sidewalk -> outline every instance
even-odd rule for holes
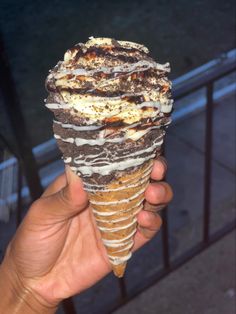
[[[235,296],[236,298],[235,271],[236,260],[235,255],[235,240],[236,232],[233,232],[226,236],[207,250],[202,253],[158,283],[141,294],[113,314],[140,314],[208,314],[232,314],[236,312]]]

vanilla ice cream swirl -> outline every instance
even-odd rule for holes
[[[163,64],[156,63],[149,55],[148,49],[144,46],[140,44],[124,41],[119,41],[108,38],[95,38],[91,37],[85,44],[79,43],[65,53],[64,60],[59,62],[50,72],[46,81],[46,87],[49,93],[47,101],[47,107],[53,110],[64,109],[77,120],[79,125],[111,125],[115,123],[125,127],[141,121],[155,121],[156,119],[167,115],[171,112],[173,102],[170,97],[171,83],[166,76],[170,70],[169,63]]]
[[[170,114],[172,110],[171,84],[167,76],[170,70],[169,63],[163,64],[156,63],[150,56],[147,48],[140,44],[124,41],[119,41],[108,38],[90,38],[85,44],[79,43],[65,53],[64,60],[59,62],[50,72],[46,80],[46,87],[49,93],[45,104],[54,114],[54,121],[53,126],[54,134],[60,149],[63,153],[64,162],[69,165],[74,172],[83,177],[84,184],[92,184],[94,181],[106,184],[120,171],[132,171],[143,164],[148,162],[160,154],[166,127],[170,124],[171,120]]]

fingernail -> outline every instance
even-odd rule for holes
[[[69,165],[66,165],[65,168],[66,175],[68,183],[77,182],[79,178],[79,176],[74,173],[71,169]]]
[[[165,169],[166,172],[168,167],[168,166],[166,158],[163,156],[158,156],[157,161],[160,161],[163,165]]]
[[[165,186],[159,183],[158,186],[158,193],[160,198],[164,198],[166,193],[166,189]]]

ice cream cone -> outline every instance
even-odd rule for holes
[[[80,43],[66,52],[63,61],[58,63],[48,76],[46,85],[49,95],[46,101],[46,105],[55,115],[53,126],[54,134],[59,147],[63,154],[63,161],[78,175],[83,179],[85,189],[88,193],[94,216],[115,275],[119,277],[123,276],[127,262],[131,255],[135,233],[137,229],[137,215],[143,206],[144,194],[149,180],[154,158],[160,154],[166,127],[171,121],[170,114],[173,102],[170,97],[171,84],[167,77],[169,70],[169,64],[158,64],[149,55],[148,49],[140,44],[106,38],[91,38],[84,44]]]
[[[99,191],[95,189],[94,192],[91,186],[85,184],[85,187],[88,191],[90,201],[97,225],[101,233],[102,239],[114,272],[117,277],[122,277],[125,271],[127,261],[131,256],[131,251],[134,242],[133,240],[137,227],[137,221],[136,216],[143,206],[144,194],[146,188],[149,181],[150,175],[152,168],[153,161],[151,159],[150,161],[138,167],[133,171],[129,173],[119,173],[116,180],[114,180]]]

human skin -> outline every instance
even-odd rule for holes
[[[93,285],[105,276],[112,270],[91,210],[88,203],[87,193],[84,191],[82,181],[67,168],[65,174],[61,175],[50,185],[39,199],[33,203],[8,246],[4,259],[0,267],[0,291],[4,291],[4,297],[0,298],[0,313],[42,313],[46,314],[54,313],[62,300],[79,293]],[[155,161],[151,176],[153,182],[146,188],[144,209],[138,215],[138,230],[135,236],[133,251],[137,250],[150,240],[161,227],[161,217],[155,212],[170,201],[173,195],[171,188],[167,183],[161,181],[166,173],[166,164],[164,158]]]

